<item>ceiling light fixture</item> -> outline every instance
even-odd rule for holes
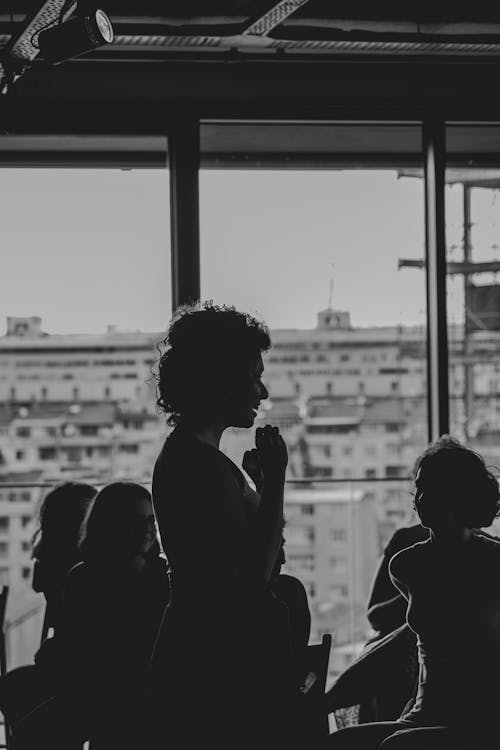
[[[113,28],[110,20],[103,10],[79,3],[76,15],[63,23],[58,23],[39,32],[37,39],[40,56],[48,63],[56,64],[84,53],[113,42],[114,37]]]

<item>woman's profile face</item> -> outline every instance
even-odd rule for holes
[[[135,500],[131,507],[127,516],[124,520],[125,529],[124,529],[127,542],[127,547],[130,553],[131,557],[140,556],[145,556],[151,548],[157,538],[157,528],[151,500],[145,497]]]
[[[451,527],[456,525],[452,509],[441,492],[432,489],[429,481],[429,477],[425,477],[421,468],[419,468],[415,480],[415,496],[414,507],[420,519],[421,525],[431,529],[436,528]]]
[[[262,377],[264,370],[264,366],[260,353],[257,358],[244,371],[239,381],[234,384],[227,405],[227,416],[230,426],[248,428],[253,426],[261,401],[267,399],[269,394],[262,381]]]

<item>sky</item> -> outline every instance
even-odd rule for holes
[[[414,178],[398,178],[396,171],[233,171],[201,171],[200,188],[202,298],[235,305],[258,315],[272,328],[314,328],[317,312],[332,303],[332,307],[350,311],[353,326],[425,324],[425,278],[422,270],[398,268],[398,258],[424,258],[424,210],[422,181]],[[0,226],[3,266],[0,278],[0,334],[4,333],[7,315],[37,315],[43,318],[43,329],[50,333],[104,332],[109,324],[121,330],[163,331],[167,326],[171,309],[168,171],[158,170],[0,169]],[[500,219],[495,192],[476,190],[472,208],[477,221],[472,233],[482,257],[492,257]],[[459,259],[462,232],[460,187],[447,188],[448,243],[453,257]],[[451,317],[460,318],[461,286],[458,280],[449,283]]]

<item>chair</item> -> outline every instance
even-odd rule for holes
[[[326,698],[326,684],[332,639],[331,634],[323,634],[321,643],[306,646],[303,656],[300,660],[299,667],[299,690],[303,696],[303,703],[307,718],[307,722],[311,732],[315,739],[324,737],[329,734],[329,725]]]
[[[6,643],[5,634],[5,618],[9,589],[9,585],[3,585],[0,594],[0,675],[4,675],[7,671]],[[0,724],[4,729],[4,735],[3,740],[0,738],[0,748],[9,748],[11,732],[10,731],[10,726],[3,716]]]

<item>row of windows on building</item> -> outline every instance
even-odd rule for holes
[[[300,546],[306,544],[313,544],[316,540],[316,528],[312,526],[291,526],[286,528],[286,544],[292,546]],[[343,528],[330,529],[329,537],[331,542],[336,543],[346,543],[348,536],[347,529]]]
[[[335,446],[330,443],[326,444],[320,443],[318,444],[310,444],[311,449],[319,452],[326,457],[332,457],[336,452],[344,456],[351,456],[354,452],[354,446],[348,445]],[[365,444],[359,448],[365,455],[374,457],[378,455],[380,448],[384,452],[393,455],[400,455],[403,447],[398,443],[387,443],[382,446],[378,446],[375,444]]]
[[[96,457],[107,457],[111,456],[113,450],[112,446],[106,445],[104,446],[61,446],[57,448],[53,446],[42,447],[38,449],[38,453],[40,461],[46,461],[55,460],[58,458],[64,458],[69,461],[78,461],[85,457],[89,458]],[[139,453],[139,444],[122,444],[116,447],[119,454],[135,455]],[[17,451],[16,458],[21,461],[25,456],[24,452]]]
[[[15,386],[11,386],[9,390],[9,399],[12,401],[23,400],[19,395],[18,391]],[[107,384],[103,389],[103,398],[110,401],[113,397],[113,393],[112,388]],[[49,389],[45,386],[40,389],[40,398],[43,402],[49,400]],[[75,386],[72,390],[72,399],[77,402],[81,397],[81,388]],[[130,380],[132,379],[136,380],[138,378],[136,374],[131,374],[129,378],[127,373],[122,379]],[[54,400],[60,401],[60,392],[53,394]],[[141,389],[140,385],[135,388],[136,395],[140,395]],[[37,395],[33,393],[32,398],[36,399]],[[91,382],[87,385],[93,385]]]
[[[402,465],[389,465],[381,468],[380,470],[376,468],[354,469],[350,466],[343,467],[319,466],[308,466],[308,477],[322,479],[344,479],[348,480],[355,479],[387,479],[406,478],[408,474],[408,470],[406,466]]]
[[[134,367],[141,364],[148,366],[153,365],[155,360],[151,358],[145,359],[142,362],[134,359],[109,359],[93,360],[89,359],[71,360],[62,360],[54,359],[42,361],[43,360],[18,360],[14,362],[7,360],[2,360],[0,352],[0,366],[7,367],[13,363],[16,368],[33,368],[37,367],[56,368],[60,367],[69,368],[75,367],[100,366],[112,367],[117,366],[130,366]]]
[[[20,438],[30,438],[37,435],[44,434],[49,437],[56,437],[60,435],[69,436],[73,431],[67,431],[68,427],[74,428],[79,436],[99,436],[103,429],[109,429],[113,425],[106,425],[104,428],[100,425],[87,425],[83,424],[76,427],[71,424],[69,425],[64,425],[60,428],[54,426],[40,427],[33,430],[31,427],[23,426],[16,428],[16,436]],[[145,423],[141,420],[126,420],[120,422],[120,426],[127,430],[143,430]]]
[[[4,533],[9,531],[11,527],[11,520],[12,520],[10,516],[0,516],[0,533]],[[22,528],[26,528],[32,520],[32,515],[22,515],[20,518]],[[3,496],[6,494],[2,491],[0,499],[7,499]]]

